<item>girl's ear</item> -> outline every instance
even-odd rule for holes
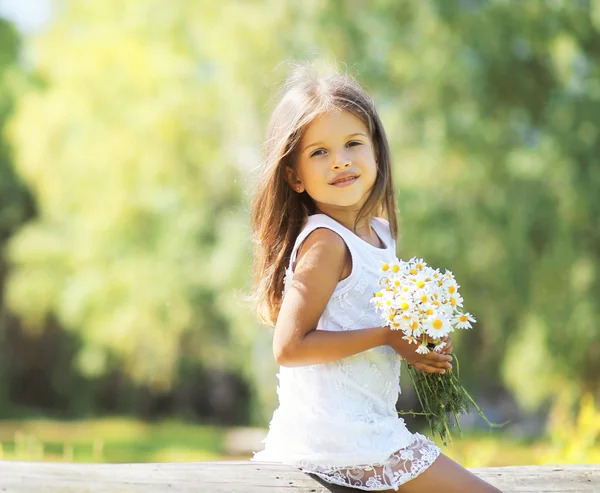
[[[301,193],[305,190],[300,179],[299,179],[295,170],[288,166],[285,166],[286,179],[291,188],[297,192]]]

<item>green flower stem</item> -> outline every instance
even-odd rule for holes
[[[421,415],[426,417],[433,435],[439,435],[445,445],[452,441],[450,427],[455,425],[450,420],[451,416],[462,435],[462,429],[460,423],[460,415],[469,412],[472,406],[477,410],[478,414],[483,417],[488,425],[495,428],[504,426],[507,422],[500,424],[491,423],[470,395],[459,382],[459,365],[458,360],[453,354],[456,365],[456,372],[449,370],[444,374],[428,374],[420,372],[407,363],[407,369],[423,412],[418,413],[414,411],[400,411],[399,414]]]

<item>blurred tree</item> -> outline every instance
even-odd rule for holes
[[[78,370],[90,377],[109,372],[109,353],[120,355],[130,377],[162,390],[170,387],[179,357],[191,356],[215,367],[239,367],[239,345],[228,329],[232,300],[224,293],[243,282],[247,264],[247,219],[240,202],[239,176],[228,140],[236,135],[235,112],[245,109],[223,84],[219,62],[227,57],[208,52],[218,29],[211,27],[217,15],[193,2],[129,2],[127,6],[115,1],[98,4],[66,2],[55,23],[33,45],[36,70],[47,85],[23,94],[10,129],[18,171],[36,194],[40,215],[11,239],[10,258],[15,268],[8,282],[7,301],[31,332],[42,329],[50,312],[67,328],[81,333],[84,344],[78,358]]]
[[[5,259],[5,247],[9,237],[28,219],[34,215],[34,208],[32,199],[21,179],[14,171],[11,160],[11,151],[4,135],[0,132],[0,412],[10,405],[10,381],[12,358],[11,349],[7,342],[7,335],[10,330],[18,330],[19,323],[16,318],[10,316],[4,305],[4,283],[8,268]],[[21,39],[14,26],[9,22],[0,17],[0,131],[12,112],[18,91],[22,89],[25,79],[22,71],[18,66],[18,59]]]

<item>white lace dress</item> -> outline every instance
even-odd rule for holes
[[[400,358],[389,346],[380,346],[364,352],[332,362],[300,367],[280,367],[278,388],[279,406],[274,412],[267,437],[263,441],[265,448],[253,456],[252,461],[280,462],[301,468],[304,472],[313,473],[331,483],[371,491],[394,489],[423,472],[439,456],[440,448],[423,435],[409,432],[395,408],[399,393]],[[391,235],[388,222],[382,218],[373,218],[372,227],[387,248],[382,249],[371,245],[324,213],[310,216],[295,243],[286,275],[284,293],[289,288],[298,247],[313,229],[325,227],[338,233],[346,242],[352,257],[352,273],[338,283],[317,325],[318,330],[340,331],[382,326],[380,316],[369,301],[378,288],[377,281],[381,275],[381,264],[395,260],[395,242]]]

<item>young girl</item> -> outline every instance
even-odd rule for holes
[[[274,111],[268,130],[265,163],[252,204],[251,220],[255,245],[256,312],[263,323],[274,328],[273,351],[280,368],[278,392],[279,406],[274,412],[264,450],[255,454],[252,460],[287,463],[331,483],[371,491],[435,492],[495,492],[499,491],[439,452],[439,447],[420,433],[410,433],[395,408],[399,393],[400,356],[422,371],[443,373],[451,367],[450,343],[445,354],[420,355],[402,337],[402,333],[384,327],[370,300],[376,290],[382,264],[394,261],[396,254],[396,211],[389,146],[373,102],[351,77],[343,75],[320,77],[299,71],[286,82],[284,95]]]

